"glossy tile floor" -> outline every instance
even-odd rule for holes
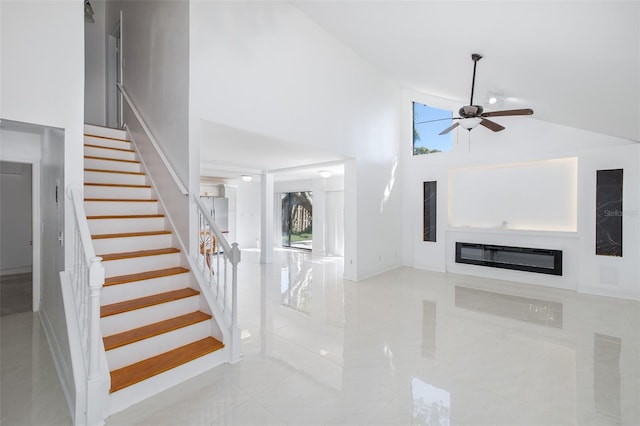
[[[401,268],[357,283],[342,280],[342,258],[315,258],[303,252],[278,251],[273,265],[259,265],[257,252],[244,251],[240,271],[240,324],[243,331],[244,360],[235,365],[224,365],[110,417],[107,425],[444,425],[640,425],[640,303],[593,296],[534,286]],[[52,390],[50,401],[31,400],[59,410],[65,399]],[[5,425],[5,371],[3,366],[2,408]],[[39,386],[40,377],[32,377],[32,386]],[[40,349],[47,342],[39,335]]]
[[[37,315],[32,312],[12,314],[0,317],[0,426],[37,425],[71,425],[71,419],[67,405],[53,362],[46,337]]]

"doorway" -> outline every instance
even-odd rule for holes
[[[33,310],[33,207],[33,179],[32,164],[6,161],[0,161],[0,254],[0,316],[31,311]]]
[[[123,126],[122,95],[117,84],[122,84],[122,31],[121,25],[122,19],[122,11],[120,18],[112,31],[107,38],[107,58],[106,62],[107,70],[107,126],[113,128],[121,129]]]
[[[281,246],[286,247],[308,250],[312,249],[312,191],[305,191],[303,192],[293,192],[281,194],[282,223]]]

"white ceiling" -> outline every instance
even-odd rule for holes
[[[311,19],[357,52],[363,59],[372,64],[406,88],[457,101],[461,106],[469,103],[473,63],[470,58],[471,53],[481,53],[484,57],[478,64],[474,103],[484,102],[488,91],[502,92],[507,99],[501,109],[531,107],[538,119],[633,140],[640,141],[640,1],[634,1],[363,1],[304,1],[292,2]]]
[[[301,180],[319,178],[319,170],[330,170],[334,176],[343,175],[343,163],[346,158],[332,152],[311,146],[293,143],[257,134],[218,123],[202,121],[202,133],[208,142],[200,146],[201,168],[201,175],[227,180],[237,179],[244,174],[255,176],[265,171],[273,173],[276,180]]]
[[[640,142],[640,1],[460,1],[388,1],[370,0],[349,1],[303,0],[293,2],[304,14],[404,88],[453,101],[460,106],[469,104],[473,64],[470,53],[480,53],[484,57],[478,64],[474,103],[484,105],[486,110],[531,107],[537,119]],[[258,145],[254,135],[210,122],[207,130],[223,143],[201,147],[202,174],[227,178],[239,176],[239,171],[288,169],[299,172],[300,165],[333,162],[343,159],[332,153],[260,136]],[[489,108],[486,102],[489,91],[502,93],[505,101],[497,108]],[[210,162],[211,158],[225,158],[225,163]],[[313,165],[307,174],[317,173]]]

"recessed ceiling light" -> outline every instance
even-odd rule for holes
[[[330,170],[320,170],[319,173],[322,178],[327,178],[331,177],[332,173],[332,171]]]
[[[488,104],[495,104],[497,102],[497,98],[494,96],[492,97],[490,97],[488,102],[490,103]]]
[[[252,181],[253,177],[250,175],[242,175],[241,178],[243,181],[248,182]]]

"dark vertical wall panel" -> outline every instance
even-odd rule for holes
[[[597,170],[596,195],[596,255],[618,256],[622,258],[623,212],[623,169],[616,169],[612,170]]]
[[[423,198],[424,202],[423,219],[423,241],[436,242],[436,232],[437,192],[437,182],[435,181],[423,182]]]

